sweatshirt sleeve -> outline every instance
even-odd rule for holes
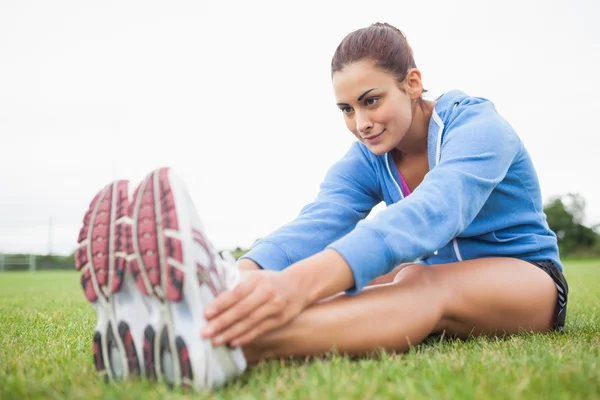
[[[369,161],[359,143],[355,142],[345,156],[331,167],[320,186],[319,192],[314,201],[303,207],[298,216],[293,220],[257,242],[248,253],[241,257],[251,259],[264,269],[273,270],[281,270],[296,262],[322,251],[328,245],[350,232],[358,222],[366,217],[375,205],[381,201],[378,179],[374,167]]]
[[[508,170],[521,148],[520,139],[511,127],[496,111],[491,101],[467,105],[460,105],[453,111],[457,114],[445,129],[440,161],[425,177],[423,181],[412,194],[403,200],[388,207],[369,220],[361,221],[353,231],[329,246],[339,252],[349,264],[354,274],[355,286],[346,293],[356,294],[371,280],[392,270],[396,265],[413,260],[443,247],[466,228],[471,223],[482,208],[493,190],[504,178]]]

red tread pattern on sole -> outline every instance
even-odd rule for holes
[[[181,380],[182,384],[182,388],[185,394],[191,390],[191,386],[190,384],[193,380],[193,373],[191,369],[191,361],[187,347],[184,343],[182,339],[178,338],[176,342],[178,353],[178,357],[180,366]]]
[[[93,362],[95,367],[98,372],[105,372],[105,366],[102,353],[102,336],[97,330],[94,334],[92,345]]]
[[[114,213],[115,211],[114,244],[115,259],[114,266],[115,269],[112,284],[111,291],[113,294],[118,292],[123,281],[125,272],[128,267],[127,255],[132,253],[131,246],[131,224],[130,219],[126,221],[119,219],[129,216],[129,196],[128,191],[129,185],[129,181],[119,181],[117,184],[117,195]]]
[[[163,168],[158,171],[159,177],[158,179],[160,188],[161,210],[162,216],[161,221],[162,229],[177,230],[179,229],[177,214],[174,197],[169,179],[169,169]],[[167,284],[166,297],[171,301],[181,301],[184,275],[183,271],[168,262],[167,271]],[[183,251],[181,241],[178,239],[168,237],[163,234],[163,239],[164,253],[167,260],[173,259],[183,265]]]
[[[175,203],[168,176],[170,168],[161,168],[150,174],[147,179],[142,193],[140,193],[140,186],[136,191],[132,205],[137,204],[138,196],[141,196],[138,215],[134,222],[137,228],[137,236],[133,239],[137,241],[143,265],[140,266],[137,259],[133,261],[131,266],[136,276],[136,284],[144,294],[148,293],[140,272],[140,268],[144,268],[151,287],[161,287],[161,277],[160,256],[158,238],[158,229],[162,230],[164,256],[167,262],[166,271],[166,291],[165,295],[168,300],[177,302],[182,300],[182,289],[184,275],[183,271],[170,263],[169,259],[173,259],[183,264],[183,254],[181,240],[165,236],[164,229],[175,230],[179,228]],[[156,226],[156,212],[158,208],[161,218],[161,226]],[[155,204],[155,191],[158,191],[158,197],[160,204]],[[156,173],[158,176],[158,188],[154,183]]]
[[[135,371],[139,368],[135,346],[131,332],[129,328],[128,328],[123,339],[125,350],[127,356],[128,364],[129,371]]]
[[[94,274],[99,287],[101,288],[107,285],[109,277],[109,267],[111,254],[109,254],[109,240],[112,235],[115,241],[113,248],[115,252],[126,252],[127,242],[127,231],[124,223],[111,225],[111,216],[115,214],[115,221],[122,217],[127,215],[129,207],[128,192],[128,181],[118,181],[110,184],[96,195],[92,201],[83,219],[83,225],[79,234],[78,241],[80,245],[75,254],[75,268],[80,271],[90,263],[92,264],[82,273],[81,282],[86,298],[91,302],[95,302],[99,295],[96,291],[92,282],[92,273]],[[125,257],[115,257],[112,288],[105,290],[113,293],[119,290],[127,263]],[[112,209],[112,202],[113,190],[116,197],[115,210]],[[88,252],[91,246],[92,259],[88,260]],[[90,242],[85,242],[88,238],[91,228],[91,235]],[[93,215],[97,206],[97,213]]]

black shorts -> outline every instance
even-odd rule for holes
[[[557,303],[555,309],[555,317],[554,328],[558,331],[563,331],[566,318],[568,295],[568,284],[562,272],[556,264],[552,261],[527,261],[538,267],[547,273],[553,280],[557,289]]]

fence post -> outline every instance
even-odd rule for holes
[[[34,254],[30,254],[30,271],[33,272],[36,270],[36,256]]]

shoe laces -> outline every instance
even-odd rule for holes
[[[227,290],[232,290],[239,284],[241,277],[237,261],[231,252],[227,250],[217,252],[217,257],[215,257],[215,262],[217,266],[222,273],[225,279],[225,285]]]

